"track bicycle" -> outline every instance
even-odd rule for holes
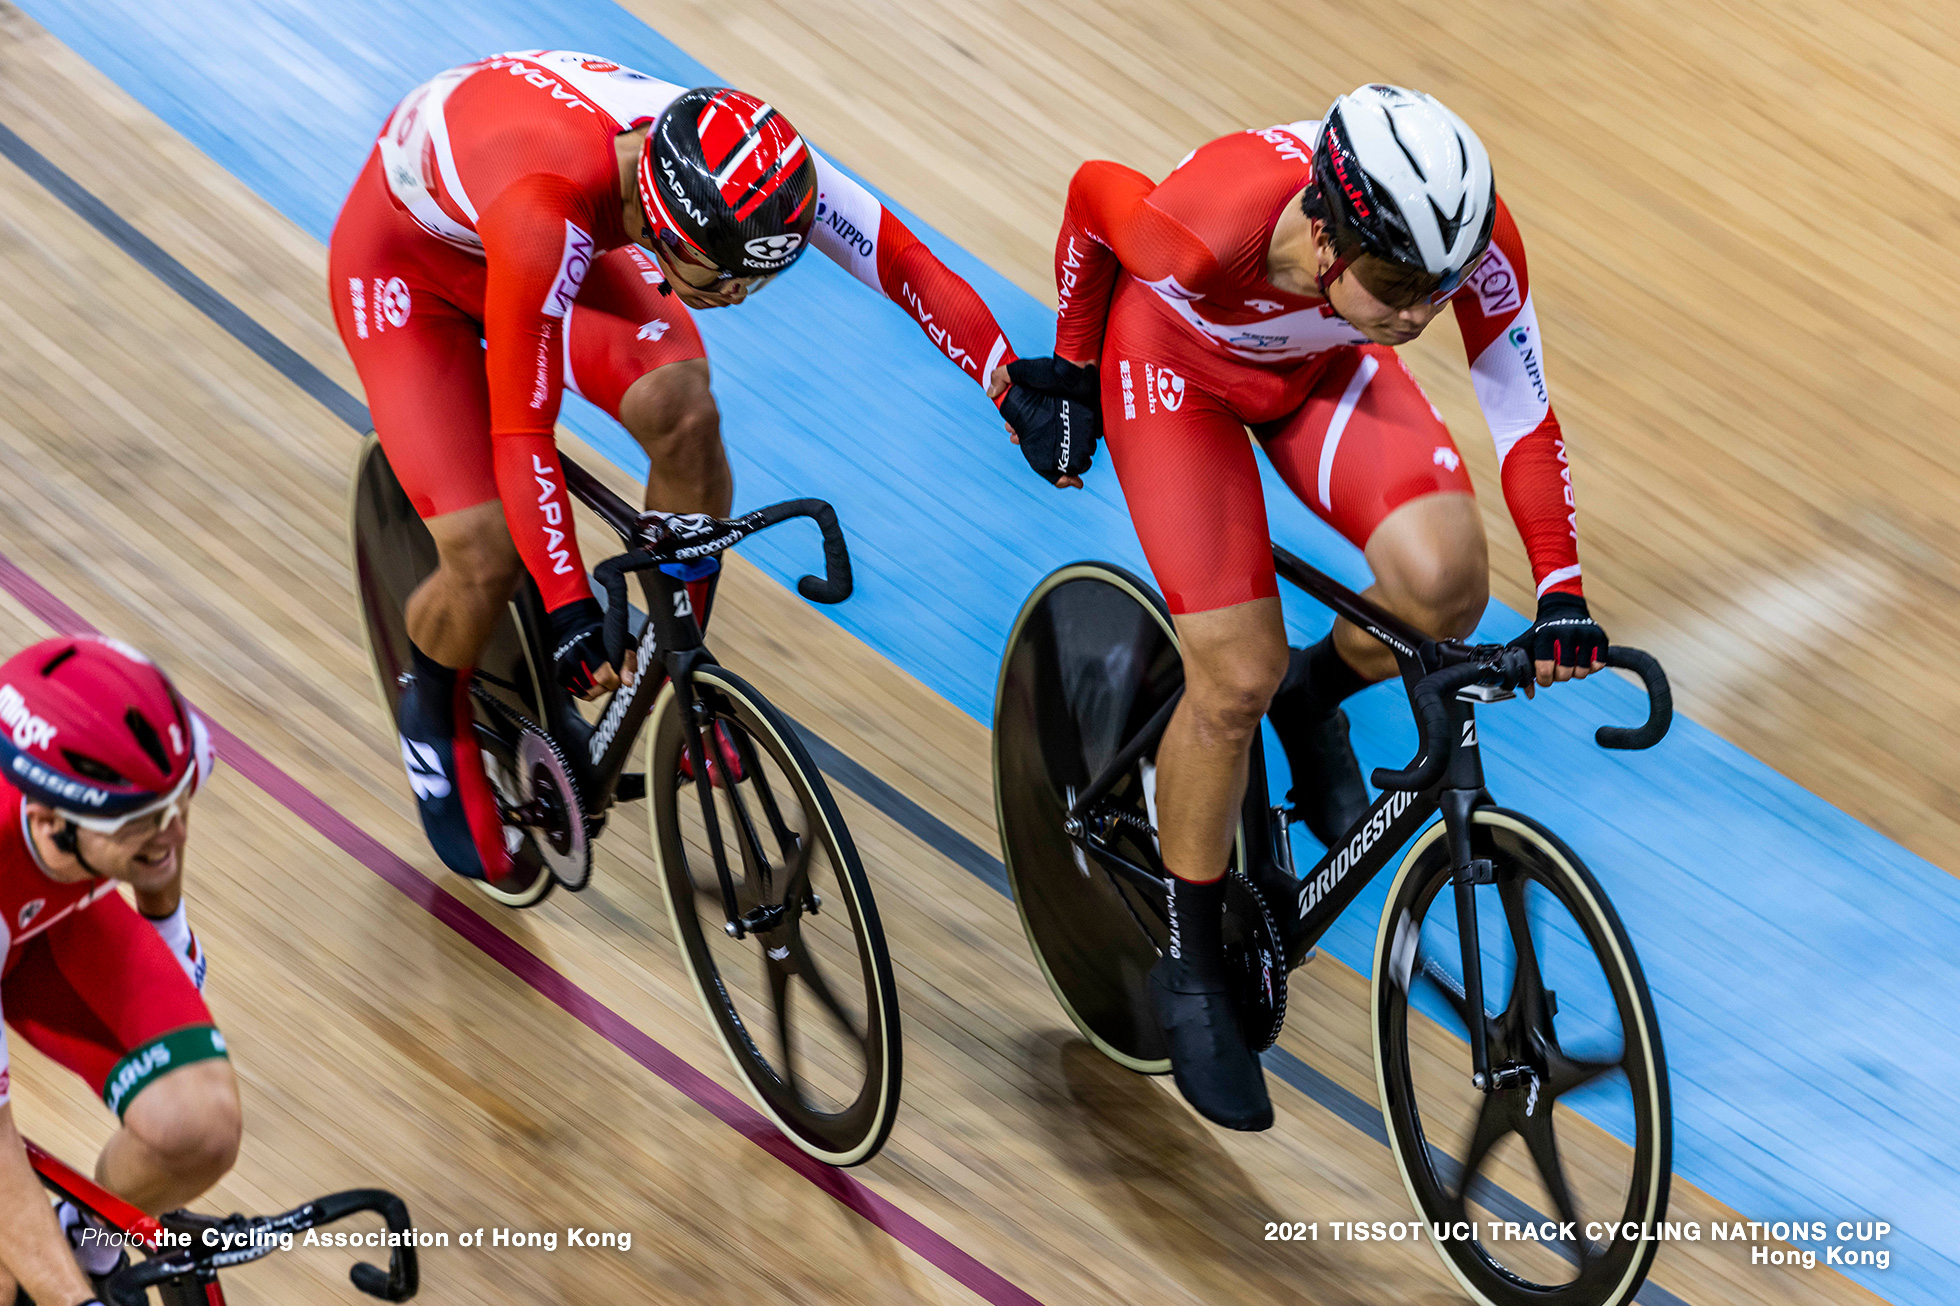
[[[1386,1132],[1409,1196],[1448,1271],[1483,1306],[1619,1306],[1635,1297],[1658,1246],[1648,1234],[1664,1216],[1671,1171],[1671,1109],[1656,1012],[1631,942],[1605,892],[1570,847],[1529,816],[1496,805],[1485,784],[1474,709],[1508,699],[1533,673],[1523,650],[1429,639],[1276,545],[1278,574],[1394,651],[1419,729],[1420,753],[1406,769],[1373,772],[1380,797],[1308,870],[1294,871],[1286,807],[1269,806],[1262,745],[1256,736],[1225,900],[1226,966],[1242,1031],[1255,1053],[1274,1045],[1286,1015],[1287,977],[1403,846],[1376,933],[1370,1002],[1377,1084]],[[1183,689],[1182,667],[1170,611],[1147,582],[1115,566],[1085,561],[1060,568],[1035,587],[1013,626],[998,680],[993,736],[997,815],[1010,886],[1035,957],[1064,1011],[1089,1042],[1120,1065],[1150,1075],[1171,1069],[1146,982],[1167,943],[1167,875],[1156,844],[1155,753]],[[1648,690],[1648,719],[1637,728],[1600,727],[1596,741],[1607,748],[1651,748],[1671,725],[1671,697],[1660,665],[1639,650],[1613,645],[1605,663],[1633,671]],[[1477,1235],[1535,1208],[1559,1226],[1552,1239],[1523,1241]],[[1617,1135],[1562,1154],[1559,1143],[1592,1132],[1579,1110]],[[1632,1223],[1643,1236],[1612,1239],[1604,1228]]]
[[[558,885],[577,892],[590,881],[593,844],[616,803],[647,800],[653,859],[675,938],[712,1025],[736,1069],[768,1116],[800,1149],[832,1165],[857,1165],[878,1152],[896,1120],[901,1078],[901,1038],[894,975],[869,882],[833,797],[790,720],[708,652],[684,585],[661,566],[719,555],[751,535],[797,517],[814,521],[822,533],[826,575],[801,577],[797,590],[812,602],[841,603],[853,589],[848,550],[830,504],[812,498],[775,504],[732,519],[636,511],[571,459],[560,456],[568,490],[619,535],[627,550],[593,569],[612,666],[633,649],[640,674],[600,702],[595,720],[553,678],[548,622],[540,595],[527,575],[479,662],[472,685],[477,731],[517,867],[501,883],[468,882],[506,907],[533,907]],[[403,614],[408,595],[436,566],[436,548],[372,435],[357,460],[350,512],[356,584],[382,701],[394,720],[410,650]],[[627,772],[630,749],[645,725],[645,771]],[[629,604],[630,576],[640,578],[645,612]]]
[[[30,1141],[25,1144],[29,1160],[44,1187],[70,1201],[105,1229],[120,1234],[125,1246],[144,1250],[147,1258],[125,1264],[108,1277],[101,1291],[107,1306],[146,1306],[154,1289],[161,1306],[224,1306],[225,1296],[219,1273],[283,1249],[293,1237],[363,1212],[380,1213],[387,1227],[388,1268],[357,1261],[350,1269],[350,1280],[362,1293],[390,1302],[407,1301],[419,1290],[419,1272],[414,1229],[405,1203],[393,1193],[378,1189],[352,1190],[323,1196],[279,1215],[215,1217],[179,1210],[152,1217],[111,1194]]]

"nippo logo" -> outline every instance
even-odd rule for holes
[[[797,251],[803,240],[801,235],[792,232],[778,235],[758,237],[745,242],[743,250],[760,263],[773,263],[787,260]]]
[[[1167,368],[1159,366],[1156,371],[1155,383],[1157,399],[1166,411],[1174,412],[1181,408],[1185,393],[1185,379]]]
[[[0,724],[10,730],[13,743],[20,749],[46,748],[57,733],[55,727],[29,709],[22,695],[11,683],[0,685]]]

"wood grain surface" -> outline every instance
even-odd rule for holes
[[[1906,116],[1858,98],[1882,59],[1932,97],[1948,67],[1867,10],[1812,9],[1801,29],[1753,10],[1664,7],[1584,20],[1559,9],[1304,11],[1271,5],[777,5],[629,6],[729,77],[777,99],[815,139],[1037,293],[1066,176],[1079,158],[1104,154],[1160,171],[1196,142],[1235,126],[1299,118],[1363,77],[1398,77],[1440,92],[1484,130],[1530,243],[1581,487],[1593,588],[1615,629],[1731,679],[1683,696],[1775,764],[1932,854],[1954,833],[1942,793],[1897,779],[1950,754],[1954,684],[1939,666],[1859,657],[1907,601],[1943,586],[1940,327],[1875,348],[1862,333],[1953,282],[1952,252],[1928,235],[1938,206],[1847,228],[1778,198],[1784,185],[1846,193],[1905,166]],[[213,964],[207,993],[245,1084],[245,1154],[207,1206],[273,1210],[329,1189],[379,1182],[402,1192],[425,1229],[628,1229],[632,1251],[431,1251],[425,1301],[968,1302],[972,1294],[695,1105],[472,947],[233,771],[198,801],[188,894]],[[0,165],[0,551],[101,628],[156,652],[203,710],[547,963],[719,1083],[734,1084],[649,893],[652,867],[638,810],[624,808],[601,843],[593,887],[521,915],[479,905],[424,847],[373,689],[348,575],[343,508],[356,435],[10,166]],[[1406,1219],[1410,1208],[1387,1150],[1307,1098],[1278,1084],[1279,1127],[1259,1137],[1210,1130],[1163,1083],[1118,1070],[1076,1037],[1040,979],[1010,902],[841,788],[897,957],[907,1040],[905,1106],[890,1146],[859,1178],[1043,1302],[1446,1302],[1460,1299],[1433,1253],[1419,1245],[1264,1242],[1265,1220]],[[0,5],[0,120],[341,385],[359,393],[326,311],[324,250],[15,10]],[[739,560],[723,586],[713,636],[723,660],[825,738],[974,841],[993,847],[987,732]],[[1299,974],[1286,1048],[1372,1103],[1366,979],[1324,958]],[[1665,1247],[1652,1277],[1691,1303],[1876,1301],[1837,1275],[1753,1269],[1732,1245]],[[83,1163],[113,1123],[87,1089],[16,1041],[16,1110],[26,1132]],[[350,1301],[341,1255],[282,1255],[233,1276],[239,1303]],[[1788,621],[1806,620],[1815,575],[1841,586],[1817,629],[1737,657],[1728,615],[1787,590]],[[1462,433],[1476,419],[1446,340],[1420,350],[1416,365]],[[1502,510],[1491,520],[1500,593],[1517,604],[1526,571]],[[1680,141],[1709,138],[1714,121],[1753,121],[1759,134],[1688,159]],[[0,648],[47,632],[13,600],[0,598]],[[1573,1121],[1568,1145],[1610,1166],[1620,1145]],[[1703,1221],[1734,1215],[1677,1182],[1674,1214]],[[1894,132],[1895,153],[1851,148],[1851,132]],[[1834,731],[1836,752],[1788,727],[1792,718]],[[1485,485],[1490,452],[1465,438]],[[1823,102],[1867,106],[1852,123]]]

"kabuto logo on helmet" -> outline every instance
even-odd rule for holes
[[[743,248],[758,262],[783,260],[792,256],[802,244],[802,237],[794,233],[760,237],[746,241]]]
[[[670,102],[647,139],[641,170],[643,203],[672,235],[729,275],[753,276],[780,273],[804,252],[817,207],[816,160],[799,134],[772,106],[750,95],[723,87],[698,87]]]

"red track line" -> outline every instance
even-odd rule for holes
[[[844,1171],[818,1161],[797,1149],[777,1128],[750,1105],[619,1015],[522,945],[490,924],[229,730],[206,717],[219,754],[233,768],[331,842],[499,964],[691,1100],[820,1189],[986,1300],[999,1306],[1042,1306],[1034,1297]],[[97,629],[29,574],[0,553],[0,586],[46,623],[64,634],[98,634]]]

